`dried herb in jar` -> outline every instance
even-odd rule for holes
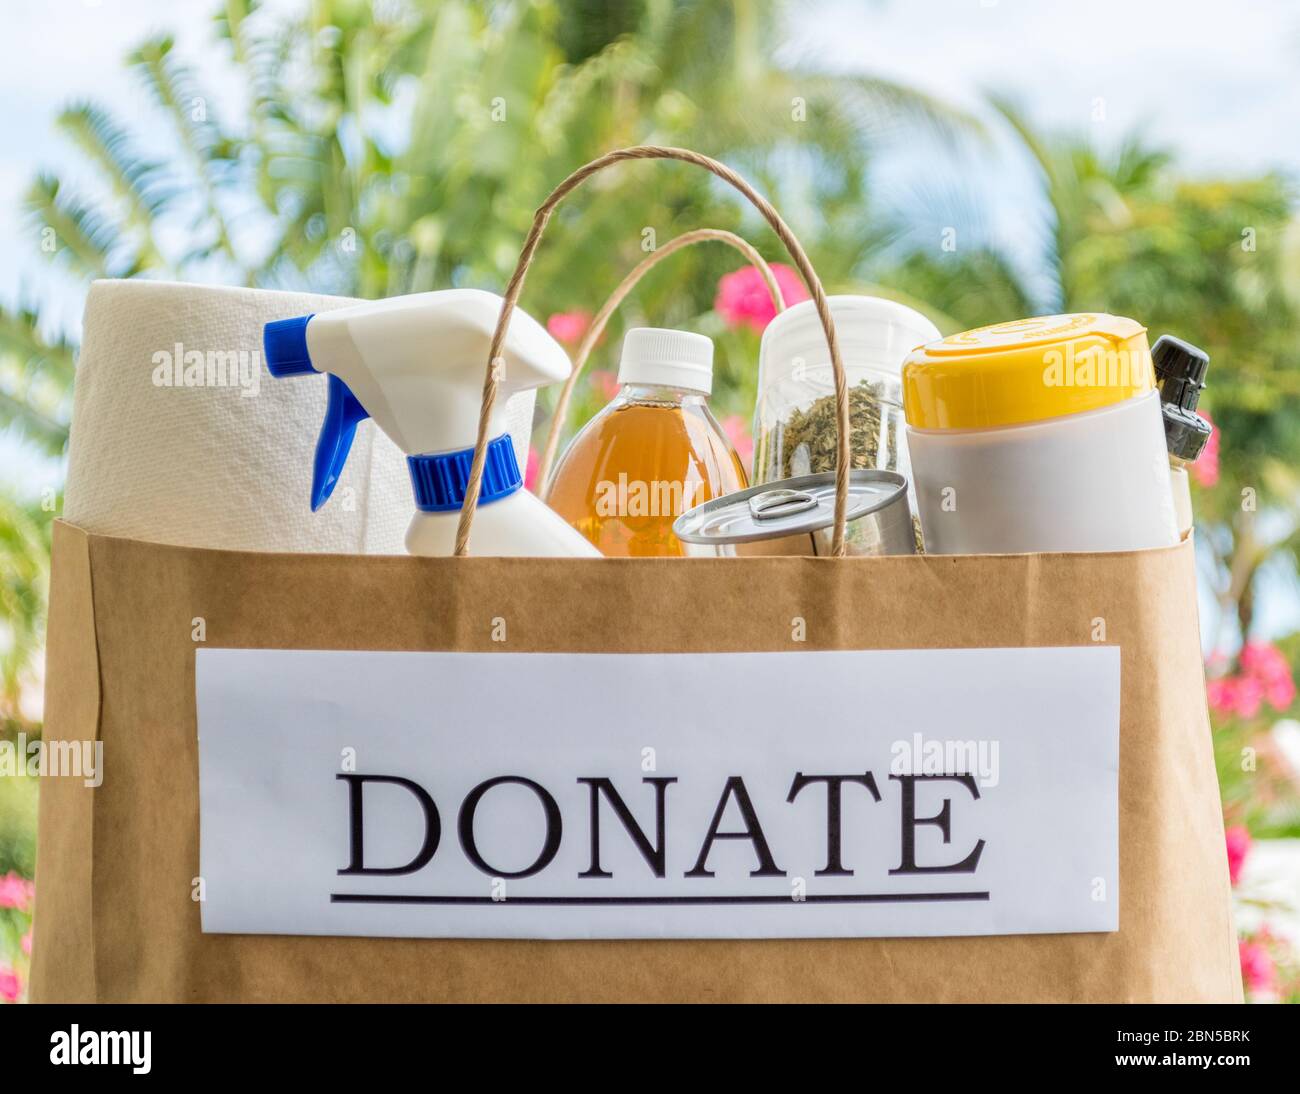
[[[796,409],[773,430],[780,455],[780,477],[787,478],[835,470],[836,465],[838,428],[834,394],[820,397],[805,409]],[[852,469],[897,470],[900,445],[898,414],[881,413],[882,385],[863,380],[849,389],[850,463]],[[917,551],[924,554],[923,539],[919,522],[914,514],[913,522]],[[759,451],[769,451],[772,437],[764,437]]]
[[[833,470],[836,466],[837,422],[834,395],[827,395],[816,400],[806,409],[792,411],[789,417],[777,426],[781,459],[781,478]],[[880,386],[863,380],[849,389],[850,449],[852,468],[896,469],[899,442],[896,423],[881,413]]]

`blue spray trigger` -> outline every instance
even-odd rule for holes
[[[317,371],[312,364],[307,343],[306,329],[314,314],[267,322],[264,326],[263,342],[265,358],[268,370],[273,377],[281,378],[304,374],[313,374]]]
[[[317,511],[330,496],[341,475],[353,442],[357,425],[370,416],[368,412],[343,381],[331,373],[328,377],[328,398],[326,412],[316,450],[313,475],[311,506],[313,512]]]

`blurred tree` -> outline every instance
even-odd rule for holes
[[[943,332],[952,333],[1032,314],[1038,309],[1017,273],[1003,256],[991,248],[980,247],[946,252],[914,250],[901,257],[876,275],[897,294],[904,294],[908,302],[926,312]]]
[[[1198,492],[1197,507],[1202,537],[1215,558],[1214,579],[1220,606],[1243,642],[1251,636],[1258,576],[1265,565],[1285,554],[1293,566],[1300,549],[1300,354],[1293,335],[1298,315],[1287,297],[1281,270],[1281,242],[1291,215],[1293,193],[1282,179],[1271,176],[1259,179],[1191,182],[1165,178],[1156,192],[1129,203],[1132,219],[1125,229],[1095,234],[1076,248],[1071,266],[1080,307],[1097,307],[1107,298],[1148,324],[1154,334],[1175,333],[1205,348],[1212,362],[1203,404],[1219,430],[1217,481]]]
[[[32,219],[56,264],[81,285],[96,277],[146,276],[245,283],[375,297],[456,285],[501,286],[513,264],[536,204],[571,169],[613,147],[644,142],[685,145],[727,160],[767,192],[814,254],[828,283],[846,278],[875,242],[864,177],[873,138],[902,124],[926,126],[942,137],[974,123],[922,94],[882,79],[827,73],[773,61],[788,9],[762,0],[575,0],[446,0],[420,5],[394,0],[315,0],[291,16],[247,0],[225,0],[214,22],[235,71],[238,94],[214,98],[215,74],[186,66],[167,35],[147,40],[128,57],[165,125],[126,125],[96,103],[72,104],[58,122],[82,153],[93,182],[82,187],[42,174],[28,193]],[[536,314],[596,308],[648,246],[694,226],[745,231],[769,257],[782,257],[765,225],[712,177],[683,165],[627,165],[604,175],[559,210],[531,274],[523,305]],[[36,309],[0,312],[0,428],[12,425],[43,452],[58,455],[66,440],[74,347],[45,337]],[[718,278],[737,262],[725,248],[684,251],[670,271],[650,276],[627,306],[661,323],[694,325],[720,337],[715,404],[748,415],[756,341],[751,333],[727,331],[710,313]],[[21,525],[22,507],[0,514],[0,556],[17,583],[36,577],[46,546]],[[36,635],[19,624],[2,672],[30,657]],[[572,429],[596,407],[593,396],[577,402]],[[25,603],[39,592],[14,588],[9,597]]]
[[[1242,678],[1241,647],[1254,637],[1256,596],[1262,580],[1295,573],[1300,544],[1300,353],[1293,333],[1300,314],[1300,221],[1295,217],[1295,189],[1282,177],[1192,180],[1180,175],[1170,155],[1131,137],[1107,154],[1073,135],[1040,135],[1013,102],[992,100],[1039,170],[1048,211],[1041,246],[1048,291],[1031,292],[1021,271],[994,249],[916,250],[877,275],[896,289],[925,299],[948,319],[935,318],[950,330],[1054,311],[1102,311],[1135,316],[1156,336],[1172,332],[1204,348],[1212,358],[1203,404],[1218,429],[1217,457],[1206,456],[1193,480],[1199,544],[1207,582],[1219,604],[1215,643],[1236,653],[1210,660],[1214,746],[1226,815],[1259,836],[1294,837],[1300,833],[1300,784],[1271,729],[1295,702],[1285,686],[1269,697],[1225,702],[1225,687]],[[1299,633],[1279,643],[1281,657],[1300,673]],[[1257,762],[1242,764],[1247,749]]]
[[[39,502],[24,503],[0,492],[0,582],[0,734],[17,729],[33,729],[22,705],[23,687],[32,685],[30,651],[38,647],[43,632],[51,526],[50,518],[54,505],[44,510]]]
[[[20,497],[11,481],[0,480],[0,731],[31,728],[21,703],[23,688],[32,686],[33,656],[43,636],[52,515],[59,509],[54,496]],[[41,336],[35,309],[0,310],[0,422],[9,425],[11,433],[36,452],[46,456],[58,456],[66,442],[73,373],[73,348],[65,340]]]
[[[1179,173],[1171,155],[1131,135],[1108,153],[1071,134],[1041,134],[1012,100],[993,95],[991,101],[1037,166],[1050,211],[1041,248],[1053,288],[1046,299],[1030,290],[1020,272],[994,250],[912,253],[880,277],[897,289],[929,301],[957,329],[1037,312],[1107,311],[1139,318],[1155,337],[1172,332],[1206,349],[1212,360],[1203,402],[1220,432],[1217,481],[1201,486],[1196,504],[1200,537],[1211,555],[1210,580],[1219,601],[1227,641],[1251,637],[1258,577],[1271,560],[1293,567],[1300,554],[1300,350],[1293,335],[1300,312],[1300,232],[1294,185],[1278,175],[1237,179],[1189,179]]]

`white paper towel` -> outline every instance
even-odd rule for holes
[[[88,531],[182,545],[257,551],[400,554],[414,502],[404,455],[370,420],[360,424],[346,468],[329,501],[315,514],[309,509],[314,450],[325,410],[327,383],[309,376],[277,381],[266,372],[261,334],[266,321],[346,306],[354,300],[319,295],[135,280],[100,280],[91,285],[85,312],[82,348],[76,376],[64,518]],[[510,400],[510,426],[521,468],[526,464],[535,393],[527,392]]]

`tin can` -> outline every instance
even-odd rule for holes
[[[718,554],[739,556],[762,555],[830,556],[835,508],[835,472],[826,472],[770,482],[705,502],[676,518],[672,531],[686,544],[711,546]],[[908,499],[906,477],[896,472],[866,469],[850,472],[846,533],[846,554],[859,556],[915,554],[916,536]]]

